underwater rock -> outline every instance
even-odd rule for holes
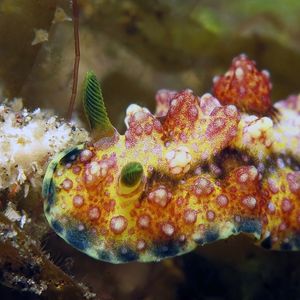
[[[60,299],[70,297],[74,299],[92,299],[96,296],[87,289],[84,285],[77,283],[70,277],[53,264],[47,255],[41,251],[36,241],[28,236],[13,222],[0,213],[0,282],[5,285],[18,290],[23,291],[30,292],[37,295],[41,295],[46,298],[57,297]]]

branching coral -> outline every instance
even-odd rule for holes
[[[299,157],[299,97],[293,97],[286,101],[280,102],[273,108],[270,99],[270,84],[268,75],[257,70],[255,64],[244,56],[235,59],[229,73],[214,83],[214,90],[219,99],[209,94],[197,98],[190,89],[180,92],[161,90],[156,97],[158,103],[157,116],[153,115],[146,109],[134,104],[128,107],[125,122],[128,128],[124,136],[116,132],[108,120],[99,86],[93,74],[89,73],[86,81],[84,103],[89,120],[98,139],[92,143],[87,143],[61,153],[50,165],[44,180],[45,212],[51,225],[59,235],[76,248],[95,258],[115,263],[134,261],[154,261],[191,251],[195,247],[240,233],[252,234],[265,247],[275,249],[299,249],[299,243],[300,210],[299,201],[300,186]],[[269,116],[271,111],[276,113],[276,123]],[[240,66],[241,70],[231,70]]]
[[[54,155],[67,148],[85,141],[89,138],[87,132],[83,129],[78,128],[72,124],[67,123],[50,114],[39,109],[30,112],[26,109],[22,109],[22,101],[19,99],[10,104],[1,104],[0,109],[0,150],[1,154],[0,159],[0,191],[8,188],[15,191],[19,189],[21,185],[26,184],[26,191],[31,186],[40,189],[48,162]]]

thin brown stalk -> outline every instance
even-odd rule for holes
[[[72,114],[74,107],[76,98],[78,81],[78,76],[80,57],[80,51],[79,30],[79,9],[77,0],[72,0],[73,21],[74,35],[74,40],[75,48],[74,46],[75,54],[74,64],[73,71],[73,78],[72,93],[70,98],[68,110],[67,114],[67,118],[70,122],[72,115]]]

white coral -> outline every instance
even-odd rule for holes
[[[61,151],[89,140],[88,132],[83,129],[59,119],[55,116],[51,116],[49,112],[38,109],[30,113],[27,109],[22,109],[22,101],[19,98],[10,104],[0,104],[0,190],[8,188],[12,189],[28,183],[35,188],[41,188],[43,178],[47,165],[54,155]],[[28,192],[28,184],[24,189]]]

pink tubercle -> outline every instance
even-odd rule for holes
[[[150,225],[151,220],[150,216],[145,214],[146,215],[142,215],[138,218],[138,222],[137,222],[139,227],[143,229],[148,228]]]
[[[287,179],[290,191],[295,194],[300,194],[300,171],[295,171],[297,172],[289,173],[288,173],[286,177]]]
[[[126,230],[128,223],[127,219],[123,216],[119,215],[121,216],[117,216],[113,217],[112,218],[110,222],[110,227],[111,231],[115,233],[116,234],[120,234]]]
[[[210,221],[214,221],[215,217],[215,212],[211,210],[208,210],[206,214],[207,220]]]
[[[284,213],[290,213],[292,211],[294,207],[291,201],[289,200],[291,199],[285,198],[284,198],[281,203],[281,208]]]
[[[212,193],[214,189],[214,188],[211,182],[207,179],[203,177],[201,177],[195,181],[193,189],[196,196],[206,196]]]
[[[68,179],[65,179],[62,183],[62,188],[66,191],[68,191],[72,189],[73,185],[73,181],[67,178]]]
[[[80,156],[80,161],[84,163],[87,162],[89,162],[93,156],[93,152],[88,149],[83,149],[85,150],[81,151]]]
[[[243,198],[242,201],[243,205],[250,209],[254,209],[256,207],[257,203],[257,201],[255,197],[251,196],[247,196]]]
[[[162,232],[166,235],[168,236],[172,236],[174,234],[175,230],[175,228],[171,223],[167,222],[163,224],[161,228]]]
[[[73,205],[78,208],[82,206],[84,203],[84,198],[80,195],[75,195],[73,198]]]
[[[93,220],[98,220],[100,217],[100,211],[98,207],[94,206],[95,207],[91,207],[88,211],[88,216],[90,220],[95,221]]]
[[[184,213],[184,219],[185,223],[190,224],[192,224],[196,222],[197,218],[197,211],[195,210],[190,209],[186,209]]]
[[[146,246],[146,244],[145,240],[141,239],[137,241],[136,248],[137,250],[141,251],[145,250]]]
[[[226,207],[229,201],[227,196],[225,195],[220,195],[216,197],[216,200],[219,206],[224,207]]]

